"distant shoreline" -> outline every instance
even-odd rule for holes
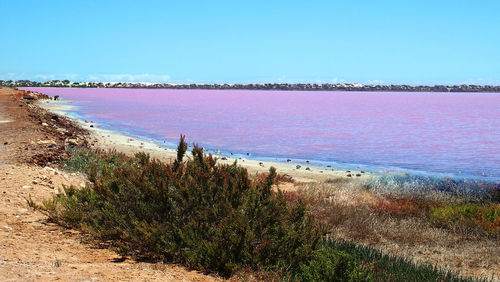
[[[444,85],[425,86],[397,85],[366,85],[355,83],[320,84],[302,83],[290,84],[286,83],[222,84],[184,84],[162,83],[130,82],[72,82],[68,80],[54,80],[42,82],[25,80],[11,81],[0,80],[0,87],[9,87],[13,88],[24,87],[47,87],[90,88],[130,88],[159,89],[201,89],[224,90],[269,90],[292,91],[349,91],[372,92],[461,92],[484,93],[500,93],[500,86],[480,85],[454,85],[450,86]]]

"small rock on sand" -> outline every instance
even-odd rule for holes
[[[30,189],[34,188],[30,185],[25,185],[21,187],[24,189]]]

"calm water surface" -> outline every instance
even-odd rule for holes
[[[414,93],[340,92],[197,90],[93,89],[59,88],[32,88],[32,90],[52,95],[59,95],[65,100],[74,101],[78,115],[113,129],[175,143],[181,133],[187,135],[187,139],[212,149],[218,148],[243,154],[248,152],[261,157],[288,158],[347,164],[354,164],[441,173],[479,177],[487,179],[500,179],[500,94],[456,93]]]

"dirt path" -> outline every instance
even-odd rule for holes
[[[58,192],[55,188],[65,184],[82,185],[86,179],[76,174],[71,174],[52,168],[50,163],[54,161],[55,155],[67,142],[82,142],[74,132],[64,132],[57,120],[36,120],[37,117],[30,116],[29,106],[18,101],[20,93],[14,90],[2,88],[0,92],[0,269],[0,281],[24,280],[37,280],[134,281],[138,280],[151,281],[208,281],[217,279],[178,266],[155,263],[146,263],[120,257],[110,249],[97,247],[86,240],[84,235],[75,230],[68,230],[47,221],[47,217],[41,213],[29,208],[26,199],[31,197],[37,204]],[[33,160],[42,165],[33,165]]]

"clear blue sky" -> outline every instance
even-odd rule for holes
[[[114,81],[151,81],[181,83],[317,82],[322,83],[350,82],[391,84],[458,84],[467,83],[500,85],[500,1],[445,0],[395,1],[198,1],[40,1],[0,0],[0,79],[7,80],[28,79],[39,80],[56,79]]]

